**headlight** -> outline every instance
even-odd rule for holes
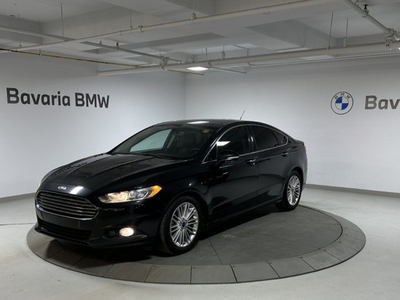
[[[159,192],[160,192],[162,188],[160,186],[156,185],[155,186],[144,188],[128,191],[109,193],[98,198],[104,203],[119,203],[140,200],[142,200],[150,198],[154,196]]]

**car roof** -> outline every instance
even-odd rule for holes
[[[243,120],[227,119],[187,119],[189,120],[184,120],[170,121],[156,124],[150,127],[159,126],[182,126],[186,125],[206,127],[206,128],[211,129],[216,133],[222,130],[228,129],[238,125],[256,125],[265,126],[279,132],[292,139],[288,134],[277,128],[268,124],[256,121]]]
[[[216,129],[221,128],[232,125],[256,124],[270,126],[268,125],[263,123],[252,121],[239,120],[229,119],[191,119],[187,120],[183,120],[171,121],[160,123],[153,126],[161,126],[174,125],[178,126],[185,125],[199,125],[203,126],[212,127]]]

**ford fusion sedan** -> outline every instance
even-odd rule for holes
[[[188,251],[195,246],[200,232],[225,220],[261,206],[274,204],[280,209],[286,211],[295,209],[299,203],[307,175],[307,157],[304,143],[291,137],[277,128],[259,122],[230,120],[184,120],[157,124],[147,128],[132,136],[110,151],[76,161],[53,170],[44,177],[35,196],[37,220],[36,231],[56,238],[97,248],[117,247],[150,243],[156,243],[163,251],[173,254],[180,254]]]

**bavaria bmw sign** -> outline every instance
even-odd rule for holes
[[[347,114],[352,108],[354,103],[353,97],[350,94],[346,92],[342,91],[343,92],[339,92],[334,95],[331,101],[331,108],[336,114],[341,115]]]
[[[365,103],[364,110],[377,110],[384,111],[395,110],[400,109],[400,99],[390,98],[384,98],[380,99],[375,95],[365,95]],[[352,96],[347,92],[342,91],[337,93],[332,97],[331,102],[331,108],[333,112],[339,115],[343,115],[348,113],[352,109],[354,104],[354,100]]]

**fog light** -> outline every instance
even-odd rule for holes
[[[119,235],[123,237],[129,237],[133,235],[134,234],[134,230],[132,228],[128,227],[124,228],[123,228],[119,231]]]

